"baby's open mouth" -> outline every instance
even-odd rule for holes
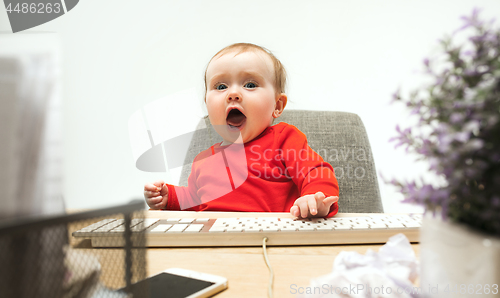
[[[226,120],[227,124],[231,126],[232,127],[239,127],[243,125],[246,120],[246,117],[240,110],[236,109],[232,109],[228,114]]]

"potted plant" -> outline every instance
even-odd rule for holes
[[[426,78],[431,82],[409,94],[405,99],[399,90],[394,95],[394,101],[404,103],[418,119],[417,127],[402,129],[397,126],[396,146],[405,146],[407,151],[415,153],[422,159],[429,161],[430,169],[436,176],[434,183],[395,180],[390,181],[405,195],[405,202],[425,205],[426,213],[421,231],[421,290],[432,297],[467,297],[473,294],[480,294],[484,297],[499,294],[500,278],[500,30],[494,28],[494,21],[482,21],[479,16],[479,10],[475,9],[470,17],[462,17],[464,25],[449,36],[440,41],[442,51],[434,57],[424,60]]]

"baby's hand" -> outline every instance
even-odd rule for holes
[[[322,192],[318,192],[313,195],[306,195],[299,198],[295,201],[294,206],[291,207],[290,212],[293,216],[302,218],[319,217],[325,217],[329,213],[331,205],[337,202],[339,198],[336,196],[325,197],[325,196]]]
[[[159,180],[153,183],[149,183],[145,184],[144,189],[144,195],[146,202],[151,209],[155,209],[157,210],[162,209],[166,206],[168,197],[168,188],[166,184],[161,180]]]

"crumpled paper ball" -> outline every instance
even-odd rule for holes
[[[369,249],[364,255],[351,251],[343,251],[335,258],[332,273],[312,279],[310,286],[304,288],[304,294],[298,297],[311,298],[336,297],[353,297],[372,298],[376,297],[393,298],[399,298],[418,297],[422,292],[419,287],[413,284],[418,276],[418,262],[410,243],[404,234],[397,234],[389,239],[387,243],[380,248],[378,252]]]

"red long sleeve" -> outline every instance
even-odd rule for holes
[[[243,145],[222,147],[217,144],[199,154],[193,162],[191,175],[188,179],[188,187],[181,187],[169,185],[169,197],[166,208],[170,210],[218,211],[273,212],[288,212],[297,198],[304,195],[311,194],[321,191],[327,196],[338,196],[338,184],[331,165],[326,162],[308,146],[306,136],[294,126],[284,123],[280,123],[267,129],[255,139]],[[332,205],[328,217],[335,215],[338,211],[338,203]]]

